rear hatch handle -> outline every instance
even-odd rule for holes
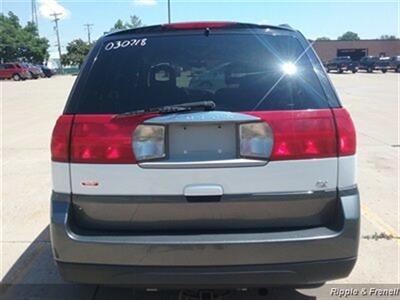
[[[190,202],[216,202],[220,201],[223,194],[223,187],[219,185],[213,184],[197,184],[195,185],[189,185],[184,188],[184,197],[185,195],[187,201]]]

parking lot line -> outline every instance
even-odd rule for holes
[[[365,204],[361,204],[361,211],[362,215],[368,219],[374,225],[385,233],[393,237],[399,246],[400,246],[400,237],[399,233],[397,233],[395,229],[389,225],[384,221],[376,214],[369,209]]]

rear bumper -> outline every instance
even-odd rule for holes
[[[31,76],[29,72],[23,72],[19,73],[21,77],[21,78],[26,79],[30,79]]]
[[[179,235],[140,235],[78,234],[72,230],[69,221],[70,195],[56,193],[52,195],[51,237],[54,256],[59,266],[61,273],[66,280],[91,283],[130,284],[147,286],[186,285],[224,285],[249,286],[274,284],[297,285],[317,283],[347,276],[353,268],[357,254],[359,238],[359,197],[357,188],[339,192],[339,210],[337,226],[331,227],[317,227],[298,230],[249,233],[234,233]]]
[[[32,78],[37,79],[40,77],[40,74],[35,73],[31,73]]]
[[[25,72],[21,72],[20,75],[22,78],[27,79],[31,79],[32,77],[31,73],[28,71],[23,71]]]
[[[96,284],[133,285],[137,287],[166,288],[186,287],[203,288],[242,288],[276,286],[289,286],[298,287],[310,284],[316,284],[339,278],[347,277],[355,265],[356,258],[285,264],[278,264],[246,266],[212,267],[138,267],[107,265],[79,264],[58,262],[57,264],[62,277],[72,282],[80,282]]]

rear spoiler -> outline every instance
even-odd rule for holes
[[[135,33],[139,34],[146,33],[167,32],[181,30],[215,29],[227,28],[228,29],[274,29],[292,31],[296,31],[287,24],[277,26],[271,25],[258,24],[246,23],[230,22],[226,21],[226,22],[217,21],[215,22],[190,22],[174,23],[157,25],[134,28],[122,30],[117,31],[109,33],[105,35],[106,37],[111,36],[116,36],[124,34]]]

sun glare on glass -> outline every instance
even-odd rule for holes
[[[292,75],[296,73],[297,71],[297,66],[296,68],[295,64],[291,63],[285,63],[282,65],[282,69],[284,73],[288,75]]]

